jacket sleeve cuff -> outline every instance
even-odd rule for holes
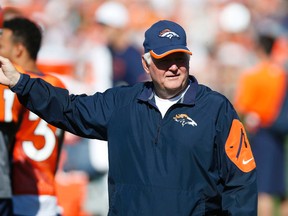
[[[26,74],[21,74],[20,78],[16,84],[16,85],[11,88],[10,87],[11,91],[12,91],[17,94],[22,92],[24,88],[29,80],[30,76]]]

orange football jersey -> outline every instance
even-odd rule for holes
[[[237,91],[236,90],[234,105],[237,111],[242,114],[246,114],[250,112],[253,112],[258,114],[260,118],[262,126],[270,126],[277,117],[285,95],[286,83],[286,75],[284,70],[280,67],[272,63],[266,62],[262,62],[262,63],[251,69],[243,73],[239,81],[239,87]]]
[[[57,167],[57,163],[61,148],[63,135],[63,131],[49,124],[45,121],[37,116],[37,115],[26,109],[22,117],[22,121],[19,129],[16,135],[16,139],[13,152],[13,169],[12,173],[13,183],[13,194],[16,195],[26,194],[37,195],[55,195],[54,177]],[[36,77],[40,76],[45,80],[55,86],[64,88],[64,84],[57,78],[47,73],[45,74],[38,74],[27,72],[32,77]]]

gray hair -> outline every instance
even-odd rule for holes
[[[148,52],[144,54],[143,57],[147,64],[150,65],[152,60],[152,56],[151,56],[150,52]],[[187,56],[189,62],[191,56],[189,54],[185,53]]]
[[[150,52],[148,52],[144,54],[143,57],[147,64],[150,65],[152,60],[152,58]]]

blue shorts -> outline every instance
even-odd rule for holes
[[[13,212],[12,199],[0,199],[0,215],[3,216],[9,216],[13,215]]]
[[[255,158],[258,182],[258,192],[264,192],[276,196],[283,198],[286,197],[285,162],[285,137],[277,134],[267,129],[260,129],[257,133],[250,137],[250,141],[252,150]]]

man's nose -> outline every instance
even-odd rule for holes
[[[169,70],[174,71],[178,70],[178,66],[176,62],[177,61],[173,61],[169,68]]]

